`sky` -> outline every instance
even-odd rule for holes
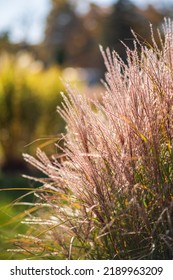
[[[42,41],[44,37],[45,20],[49,12],[51,7],[50,0],[0,0],[0,34],[6,31],[9,31],[10,41],[15,42],[26,41],[32,44],[36,44]],[[157,5],[158,3],[162,3],[167,6],[169,2],[173,4],[173,0],[130,0],[139,6],[144,7],[149,3]],[[113,0],[91,0],[99,5],[109,5],[117,1]],[[86,2],[89,2],[89,0],[84,0],[86,1],[81,0],[81,2],[85,3],[85,9],[86,7]]]

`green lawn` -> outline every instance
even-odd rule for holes
[[[13,248],[18,249],[22,248],[18,248],[13,240],[19,234],[23,234],[26,232],[27,226],[21,223],[22,218],[23,219],[25,214],[25,210],[27,210],[28,206],[20,205],[16,205],[17,203],[22,201],[31,202],[34,200],[33,194],[28,195],[28,191],[27,189],[36,187],[37,185],[17,174],[9,174],[11,175],[0,174],[0,233],[0,259],[18,259],[23,258],[22,254],[15,252],[15,253],[8,250]]]
[[[22,224],[21,223],[22,216],[21,213],[25,213],[26,207],[22,206],[17,206],[13,205],[13,201],[12,200],[8,200],[5,196],[1,196],[0,207],[0,259],[19,259],[21,258],[20,254],[9,251],[7,250],[16,247],[13,241],[13,239],[19,234],[24,234],[26,230],[26,225]]]

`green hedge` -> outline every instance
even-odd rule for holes
[[[27,54],[21,54],[15,57],[5,54],[0,57],[0,157],[1,165],[11,168],[9,167],[20,165],[22,159],[21,155],[23,151],[29,151],[32,153],[36,145],[44,144],[48,143],[47,140],[54,141],[56,138],[58,133],[64,129],[64,123],[60,117],[56,112],[56,108],[61,102],[61,95],[59,94],[64,88],[60,79],[61,73],[60,69],[54,67],[47,70],[44,70],[40,62],[36,62]],[[35,140],[37,140],[35,146],[34,144],[28,145]]]

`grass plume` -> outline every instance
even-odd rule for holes
[[[40,179],[43,183],[42,192],[36,193],[40,203],[46,204],[46,208],[42,207],[35,216],[30,215],[27,222],[31,224],[35,238],[39,238],[39,247],[44,256],[57,256],[57,258],[70,259],[173,259],[173,130],[173,24],[169,19],[164,22],[163,38],[160,43],[161,49],[157,46],[153,37],[153,48],[149,47],[140,43],[135,34],[133,51],[126,47],[127,63],[124,63],[115,51],[101,49],[107,71],[105,75],[105,90],[100,99],[91,99],[66,85],[68,96],[63,96],[64,100],[63,107],[57,110],[68,125],[64,137],[64,145],[62,149],[62,157],[49,159],[44,152],[38,148],[36,158],[24,153],[24,159],[46,174],[47,179]],[[32,252],[33,244],[26,238],[25,245],[27,250]]]

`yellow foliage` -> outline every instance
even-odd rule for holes
[[[28,53],[19,53],[18,55],[14,56],[4,53],[0,58],[0,132],[1,162],[3,157],[3,161],[6,162],[22,160],[21,153],[27,149],[23,148],[26,146],[28,151],[32,152],[33,146],[28,144],[39,138],[39,139],[43,137],[42,145],[46,136],[55,139],[58,133],[64,130],[65,123],[56,112],[56,107],[60,105],[62,100],[60,93],[64,88],[61,78],[62,72],[58,67],[53,67],[45,70],[42,63],[39,61],[35,61]]]

